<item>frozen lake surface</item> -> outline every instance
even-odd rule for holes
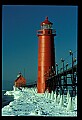
[[[7,95],[14,95],[14,101],[10,102],[9,105],[3,107],[2,110],[2,116],[53,116],[51,117],[56,116],[76,116],[77,118],[77,95],[76,97],[72,97],[72,99],[71,101],[70,95],[63,95],[63,96],[59,94],[57,97],[56,93],[54,93],[52,92],[51,94],[47,92],[40,94],[41,93],[37,93],[37,89],[35,88],[22,88],[22,90],[10,91],[8,91],[4,94]]]

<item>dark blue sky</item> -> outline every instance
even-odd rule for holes
[[[3,5],[2,8],[2,80],[6,81],[10,81],[13,82],[16,78],[17,75],[19,71],[23,73],[21,74],[24,74],[24,68],[25,70],[25,77],[28,83],[29,82],[37,80],[37,76],[38,60],[38,43],[37,30],[41,29],[40,28],[40,23],[44,21],[46,16],[48,16],[50,21],[53,23],[53,29],[56,29],[56,33],[57,35],[54,40],[56,52],[56,62],[60,63],[60,59],[61,57],[66,58],[69,54],[69,49],[73,50],[71,51],[76,51],[77,49],[77,41],[78,21],[78,7],[76,6],[59,6],[31,5]],[[75,52],[74,56],[77,57]],[[69,60],[65,62],[70,62],[70,60]]]

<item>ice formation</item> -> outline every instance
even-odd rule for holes
[[[55,99],[54,98],[54,92],[52,90],[51,95],[51,100]]]
[[[59,104],[60,100],[60,96],[61,98],[60,94],[60,92],[57,97],[57,101]]]
[[[64,104],[64,100],[63,95],[61,95],[60,102],[59,101],[59,105],[61,108]]]
[[[68,89],[67,96],[67,104],[69,102],[70,94],[69,95],[69,91]]]
[[[62,94],[60,99],[60,94],[58,95],[56,95],[56,91],[54,94],[54,92],[50,93],[46,92],[42,94],[38,93],[37,92],[37,88],[22,88],[22,90],[19,90],[14,88],[14,90],[12,91],[8,91],[4,94],[7,95],[14,95],[14,101],[10,102],[9,105],[3,107],[2,110],[2,116],[77,116],[77,111],[76,102],[75,102],[77,98],[78,97],[73,97],[72,99],[73,109],[71,110],[72,109],[67,109],[68,105],[67,100],[67,95],[62,96]],[[69,98],[69,105],[71,101],[70,100]],[[63,107],[62,105],[63,103]],[[57,102],[58,101],[60,102]]]
[[[69,99],[69,101],[67,107],[66,111],[67,109],[67,111],[72,110],[73,112],[74,108],[72,98],[71,96]]]

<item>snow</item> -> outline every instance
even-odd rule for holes
[[[9,105],[3,107],[2,110],[2,116],[53,116],[51,117],[56,116],[76,116],[77,118],[77,95],[76,97],[72,97],[72,101],[71,102],[71,97],[69,97],[69,101],[67,103],[67,95],[60,95],[60,93],[57,97],[56,92],[51,91],[53,92],[51,94],[47,92],[43,93],[37,93],[37,88],[22,88],[22,90],[18,90],[17,88],[15,92],[15,88],[13,91],[8,91],[4,94],[7,95],[14,95],[14,101],[10,102]]]

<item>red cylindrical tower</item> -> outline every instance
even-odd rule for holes
[[[37,87],[38,93],[44,93],[46,89],[46,83],[47,77],[44,75],[51,69],[52,65],[55,71],[55,56],[54,41],[54,36],[56,35],[56,31],[52,29],[52,26],[53,22],[52,24],[49,20],[48,22],[48,17],[46,17],[45,21],[41,23],[41,30],[38,30],[37,37],[38,35],[38,74]]]

